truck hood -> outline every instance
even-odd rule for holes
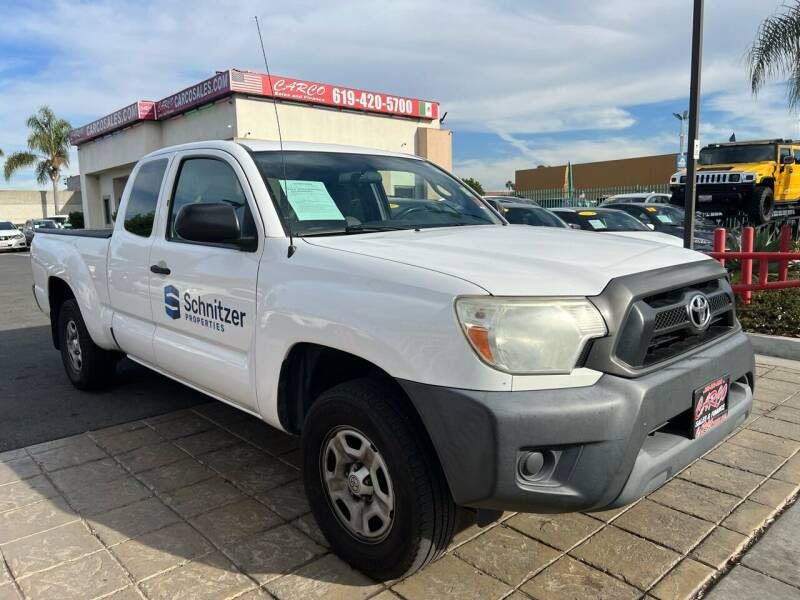
[[[610,231],[608,232],[603,232],[602,235],[612,235],[648,241],[650,241],[673,246],[683,247],[683,241],[675,236],[656,231]]]
[[[481,287],[491,294],[509,296],[598,295],[612,278],[702,260],[711,260],[703,254],[660,243],[607,234],[557,228],[535,227],[525,225],[491,226],[444,227],[443,228],[304,238],[307,243],[337,251],[350,252],[427,269],[463,279]]]
[[[737,163],[724,163],[698,166],[697,171],[698,174],[705,172],[730,172],[734,173],[741,172],[750,172],[757,173],[762,175],[767,174],[773,174],[776,168],[776,163],[767,161],[765,162]],[[684,170],[681,174],[685,174]]]

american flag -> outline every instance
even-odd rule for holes
[[[243,72],[235,70],[231,70],[231,87],[234,91],[261,94],[263,93],[262,78],[260,74],[249,72]]]

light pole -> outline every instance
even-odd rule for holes
[[[700,110],[700,100],[703,22],[703,12],[704,4],[703,0],[693,0],[693,16],[692,39],[690,90],[688,138],[687,153],[687,168],[684,205],[685,209],[684,238],[684,247],[692,249],[694,233],[696,202],[696,161],[699,157],[699,143],[698,134]]]
[[[684,154],[684,142],[685,136],[684,131],[684,124],[688,117],[688,110],[684,110],[682,114],[680,113],[673,113],[673,116],[680,121],[679,146],[679,155]]]

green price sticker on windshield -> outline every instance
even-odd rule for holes
[[[299,221],[329,220],[344,221],[345,218],[330,195],[322,181],[300,180],[281,180],[280,184],[287,198]]]

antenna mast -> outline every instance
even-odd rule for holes
[[[284,187],[288,202],[288,193],[289,187],[286,178],[286,166],[281,128],[277,104],[272,85],[272,79],[259,22],[258,16],[254,16],[264,62],[267,74],[269,86],[269,90],[273,105],[276,120],[283,175]],[[289,245],[287,255],[288,259],[292,257],[296,250],[293,240],[293,236],[291,223],[288,224],[289,240]]]

